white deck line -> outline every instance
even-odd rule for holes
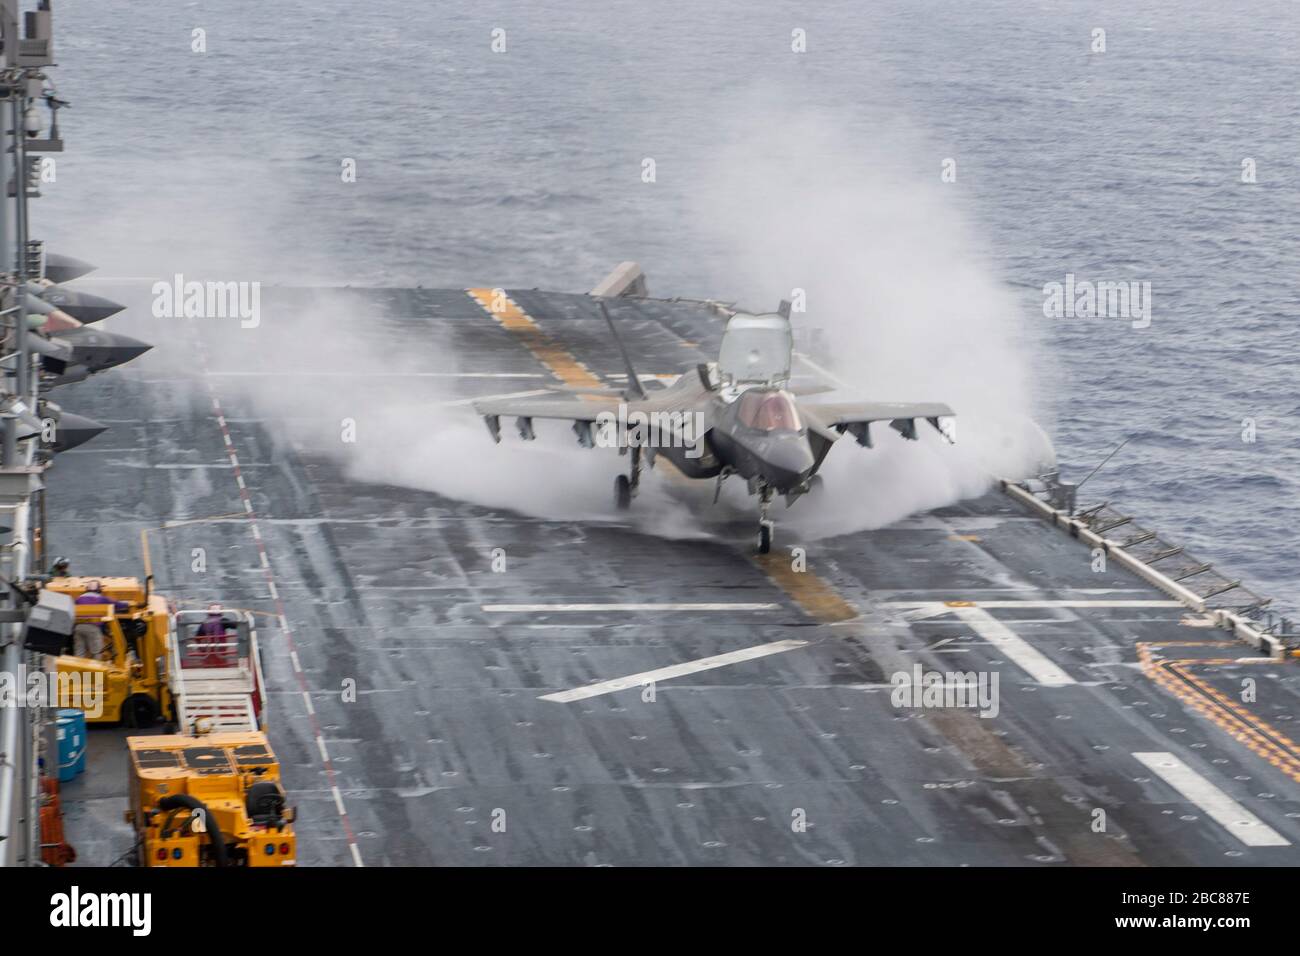
[[[982,607],[954,607],[949,610],[1007,657],[1024,670],[1039,683],[1048,686],[1063,686],[1078,683],[1069,674],[1015,633],[1003,622],[995,618]]]
[[[568,703],[649,684],[797,649],[809,645],[805,640],[783,640],[670,666],[597,683],[574,689],[540,696],[540,700]]]
[[[1109,608],[1148,608],[1183,607],[1183,603],[1175,600],[1098,600],[1080,599],[1078,600],[1012,600],[972,601],[968,603],[981,608],[1086,608],[1090,607]],[[927,601],[897,601],[884,603],[888,607],[917,608],[951,610],[957,609],[943,602]]]
[[[1237,802],[1221,789],[1171,753],[1163,752],[1133,753],[1132,755],[1231,834],[1247,846],[1289,846],[1291,842]]]

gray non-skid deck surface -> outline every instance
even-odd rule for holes
[[[295,453],[279,436],[279,427],[231,386],[237,375],[272,371],[286,382],[318,370],[273,347],[276,314],[329,307],[330,316],[386,312],[374,335],[393,346],[403,368],[536,375],[535,380],[455,379],[462,396],[536,387],[549,377],[523,346],[460,291],[311,292],[263,289],[263,330],[150,318],[145,293],[100,289],[140,306],[110,326],[164,345],[134,365],[56,393],[65,407],[112,421],[112,431],[59,460],[50,484],[51,547],[89,573],[138,573],[140,529],[172,520],[234,515],[149,533],[157,587],[178,599],[275,610],[192,344],[195,332],[211,345],[211,367],[316,715],[310,716],[275,618],[259,618],[272,699],[272,736],[299,819],[301,865],[350,865],[354,859],[315,735],[324,739],[359,856],[367,865],[906,864],[1297,864],[1300,808],[1294,779],[1156,685],[1137,665],[1137,643],[1222,641],[1221,632],[1186,625],[1181,607],[1017,607],[986,610],[1076,682],[1047,687],[948,607],[911,622],[903,602],[1164,600],[1164,596],[1118,569],[1094,573],[1087,550],[996,493],[883,529],[815,543],[809,570],[862,612],[855,622],[821,625],[752,561],[750,538],[671,541],[612,525],[530,519],[421,492],[350,481],[327,459]],[[629,339],[646,372],[673,371],[710,356],[719,324],[695,304],[618,303]],[[971,711],[895,709],[886,682],[919,661],[928,670],[998,672],[1002,684],[999,716],[982,720]],[[1288,840],[1289,846],[1248,846],[1132,756],[1168,751]],[[617,353],[581,297],[511,293],[551,337],[604,377],[622,372]],[[538,696],[788,638],[810,642],[795,650],[659,682],[649,703],[639,687],[565,704]],[[1286,733],[1299,712],[1293,664],[1208,665],[1199,672],[1236,700],[1244,677],[1259,681],[1251,712]],[[773,603],[768,611],[485,612],[483,604],[611,603]],[[74,843],[79,820],[94,820],[72,790],[67,794]],[[375,379],[374,395],[401,394],[402,377]],[[1217,658],[1254,657],[1246,646],[1225,644]],[[491,549],[507,552],[508,572],[492,573]],[[192,571],[193,548],[206,549],[207,571]],[[340,698],[346,680],[356,680],[356,702]],[[235,362],[228,346],[244,342],[247,355]],[[1095,832],[1096,809],[1105,810],[1106,832]]]

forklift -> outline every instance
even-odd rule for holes
[[[78,706],[66,698],[72,685],[87,686],[101,678],[104,691],[103,706],[86,712],[90,724],[120,723],[130,727],[150,727],[159,720],[175,721],[175,712],[167,677],[167,658],[172,619],[166,598],[151,592],[152,578],[116,577],[53,577],[43,587],[71,596],[75,602],[86,594],[101,594],[104,603],[75,603],[75,628],[71,645],[57,659],[59,707]],[[65,682],[64,675],[76,678]]]

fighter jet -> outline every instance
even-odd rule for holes
[[[906,439],[917,439],[917,420],[925,420],[951,442],[953,411],[947,404],[863,402],[814,404],[801,401],[798,396],[832,390],[827,387],[801,389],[792,383],[793,336],[787,302],[774,314],[732,313],[723,336],[717,361],[700,364],[667,388],[647,392],[633,365],[603,298],[597,300],[628,372],[626,390],[572,388],[567,395],[480,400],[473,405],[499,443],[501,417],[515,417],[521,438],[534,439],[534,419],[570,420],[581,445],[617,447],[622,455],[630,452],[630,472],[616,478],[615,497],[618,508],[628,509],[637,492],[643,465],[663,455],[687,478],[716,480],[715,503],[723,480],[732,475],[744,479],[750,494],[757,498],[759,515],[758,551],[769,553],[775,528],[769,512],[774,495],[783,495],[788,506],[820,482],[817,472],[834,443],[847,432],[862,446],[872,447],[871,423],[886,422]]]
[[[103,320],[124,310],[125,306],[106,298],[82,291],[66,289],[51,283],[28,282],[26,292],[31,296],[84,324],[93,324]],[[34,311],[46,311],[38,308]]]
[[[23,423],[20,418],[19,440],[31,437],[39,437],[42,450],[51,454],[57,454],[79,446],[107,430],[107,426],[93,419],[66,411],[58,404],[48,399],[41,399],[38,405],[37,420],[39,430],[28,431],[22,427]]]
[[[125,306],[101,296],[61,287],[56,282],[78,277],[94,270],[94,266],[73,258],[47,252],[43,256],[44,278],[29,281],[24,290],[29,329],[34,333],[27,340],[28,348],[41,355],[42,387],[46,389],[83,380],[91,375],[130,361],[150,350],[152,346],[120,333],[103,331],[90,326],[124,310]]]
[[[64,347],[60,355],[42,358],[43,371],[48,372],[42,384],[50,388],[83,380],[91,375],[128,362],[150,350],[153,346],[120,333],[112,333],[84,326],[54,334],[48,341]]]
[[[95,266],[73,257],[46,251],[43,256],[43,274],[46,279],[54,283],[66,282],[85,275],[95,270]]]

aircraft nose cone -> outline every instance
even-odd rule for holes
[[[55,452],[62,452],[85,443],[106,430],[108,426],[89,418],[64,411],[59,417],[55,430],[55,440],[52,447]]]
[[[150,350],[153,346],[122,334],[106,332],[86,327],[82,327],[61,333],[57,337],[73,346],[73,362],[86,366],[92,372],[106,369],[128,362]]]
[[[56,288],[48,288],[39,293],[39,298],[85,324],[98,322],[124,310],[125,306],[104,297],[83,292]]]
[[[113,347],[114,364],[120,364],[136,358],[152,350],[153,345],[125,336],[118,336],[118,341]]]
[[[764,463],[762,470],[768,481],[779,491],[784,492],[801,483],[813,469],[815,460],[807,440],[801,437],[794,436],[774,443],[763,456]]]
[[[69,281],[94,271],[96,267],[88,263],[73,257],[46,251],[44,274],[46,278],[55,283]]]

